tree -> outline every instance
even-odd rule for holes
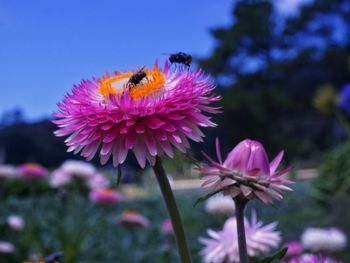
[[[329,83],[337,87],[349,81],[350,75],[348,68],[350,49],[350,3],[346,0],[324,0],[316,1],[311,5],[303,6],[299,16],[287,18],[278,16],[274,11],[271,1],[255,0],[237,1],[232,13],[233,21],[232,25],[226,28],[217,28],[211,32],[217,43],[210,57],[199,60],[200,65],[212,74],[219,85],[219,91],[223,96],[224,113],[217,119],[219,126],[219,133],[230,147],[243,138],[250,137],[261,140],[274,152],[283,147],[287,149],[290,157],[301,156],[307,156],[311,153],[316,153],[332,144],[332,129],[331,120],[319,114],[312,106],[312,97],[316,89],[321,85]]]

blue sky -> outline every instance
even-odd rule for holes
[[[0,115],[4,111],[20,106],[24,111],[26,116],[32,120],[50,115],[52,111],[56,110],[56,104],[72,86],[83,78],[90,78],[94,76],[99,76],[105,72],[136,66],[151,65],[156,57],[163,58],[160,54],[165,52],[184,51],[197,56],[207,56],[214,46],[214,41],[210,35],[209,29],[230,24],[231,1],[223,0],[214,0],[189,1],[183,0],[171,1],[152,0],[148,1],[86,0],[49,0],[0,0],[0,33],[1,37],[0,54],[0,87],[1,91],[0,104]]]

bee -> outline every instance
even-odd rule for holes
[[[179,53],[170,54],[169,59],[169,60],[172,65],[173,63],[182,64],[188,67],[189,68],[192,61],[192,56],[183,52],[177,52]]]
[[[144,67],[141,68],[141,69],[136,72],[136,73],[131,76],[127,83],[127,86],[130,87],[130,85],[134,87],[140,83],[146,76],[147,75],[145,71],[143,71]]]

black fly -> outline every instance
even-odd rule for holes
[[[147,73],[143,71],[144,67],[141,68],[141,69],[131,76],[127,83],[127,87],[128,86],[132,85],[134,87],[139,84],[142,80],[142,79],[146,77]]]
[[[169,59],[169,60],[172,65],[173,63],[182,64],[188,67],[189,68],[192,61],[192,56],[183,52],[177,52],[179,53],[170,54]]]

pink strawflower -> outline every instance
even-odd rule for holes
[[[20,165],[18,168],[18,173],[24,178],[32,180],[41,179],[46,178],[48,175],[48,171],[42,166],[38,164],[34,163],[28,163],[26,164]]]
[[[53,171],[50,177],[50,182],[49,180],[50,185],[54,188],[57,188],[65,186],[71,183],[73,178],[67,173],[63,170],[61,169],[57,169]]]
[[[219,100],[218,96],[210,95],[215,86],[200,70],[195,72],[184,70],[171,71],[168,63],[160,70],[157,61],[152,69],[142,69],[147,75],[136,86],[127,82],[137,71],[121,72],[116,72],[112,75],[106,74],[100,79],[84,80],[78,85],[74,86],[71,94],[67,94],[62,102],[58,104],[59,112],[53,115],[58,119],[54,121],[59,128],[54,134],[58,136],[70,136],[65,140],[69,152],[77,153],[81,151],[81,155],[91,160],[98,151],[102,165],[112,158],[114,166],[124,163],[129,151],[133,151],[140,166],[145,167],[147,161],[154,166],[156,156],[166,155],[173,158],[173,146],[185,153],[190,146],[188,138],[199,143],[204,136],[199,127],[214,127],[214,123],[210,121],[210,117],[205,116],[203,112],[218,113],[218,108],[212,107],[207,104]]]
[[[210,165],[205,165],[199,168],[204,183],[201,185],[210,188],[212,194],[223,191],[224,195],[229,195],[234,198],[238,196],[248,199],[257,198],[265,203],[272,204],[274,199],[281,200],[283,191],[291,191],[292,189],[284,185],[293,183],[283,177],[290,171],[290,167],[279,171],[276,171],[282,159],[284,152],[280,152],[270,164],[265,150],[262,144],[257,141],[246,139],[238,144],[229,154],[223,163],[218,140],[216,142],[216,147],[218,162],[216,162],[206,155]]]
[[[171,220],[168,218],[169,219],[165,219],[161,224],[161,229],[164,234],[171,234],[175,231],[173,229]]]
[[[342,263],[342,261],[338,261],[334,259],[317,255],[311,254],[305,254],[301,256],[296,258],[293,258],[287,261],[287,263]]]
[[[240,262],[239,259],[238,245],[237,230],[236,217],[230,217],[225,223],[222,231],[216,232],[210,229],[208,231],[209,238],[200,238],[199,241],[206,246],[200,253],[203,257],[205,263],[222,263],[226,262],[233,263]],[[248,257],[258,257],[263,256],[270,252],[272,248],[277,248],[281,240],[280,233],[275,231],[276,223],[272,223],[264,226],[262,222],[257,220],[255,213],[253,213],[251,223],[245,218],[245,228]]]
[[[150,223],[148,219],[139,213],[135,211],[127,210],[126,212],[125,210],[121,216],[117,218],[116,223],[119,224],[124,225],[122,226],[133,228],[148,227]]]
[[[294,241],[290,241],[284,244],[283,247],[287,247],[288,249],[287,253],[285,254],[288,256],[296,256],[301,254],[304,250],[304,248],[302,244],[297,240],[292,240]]]
[[[118,192],[111,189],[99,189],[91,191],[89,196],[91,201],[95,202],[93,203],[104,204],[111,204],[119,202],[123,200],[123,199],[122,195]]]
[[[110,181],[103,175],[99,173],[97,173],[92,176],[88,178],[87,183],[87,184],[89,188],[94,190],[98,189],[102,189],[107,188],[110,186]]]

